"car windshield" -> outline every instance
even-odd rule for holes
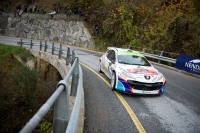
[[[145,66],[151,66],[149,62],[143,57],[132,55],[118,55],[118,62],[122,64],[136,65]]]

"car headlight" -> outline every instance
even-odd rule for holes
[[[121,73],[122,74],[127,77],[133,79],[135,79],[132,75],[122,68],[119,68]]]

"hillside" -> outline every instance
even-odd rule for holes
[[[8,45],[0,44],[0,92],[1,90],[0,99],[0,116],[1,120],[0,125],[0,133],[12,133],[19,132],[24,126],[38,110],[47,100],[54,92],[57,85],[58,81],[62,79],[62,78],[56,68],[55,68],[46,61],[40,60],[37,68],[34,69],[21,65],[26,63],[27,60],[33,60],[36,58],[24,48],[13,46]],[[51,109],[33,133],[50,132],[52,129],[53,109]],[[16,57],[17,55],[24,63],[19,62],[19,61]]]
[[[14,12],[16,9],[16,4],[18,3],[22,4],[21,5],[23,9],[25,4],[29,7],[31,4],[34,5],[36,4],[38,8],[39,9],[43,8],[47,11],[45,12],[51,12],[55,7],[59,7],[60,8],[61,6],[61,12],[64,13],[64,3],[62,0],[61,2],[58,0],[33,0],[35,1],[31,0],[14,0],[10,1],[8,0],[4,0],[0,2],[0,5],[3,6],[3,7],[5,11],[5,5],[7,1],[10,4],[8,8],[9,13],[10,12]],[[28,10],[29,12],[29,9]]]
[[[122,47],[128,45],[143,47],[153,49],[161,50],[171,52],[179,54],[185,54],[193,56],[200,57],[200,44],[199,40],[200,34],[200,7],[200,0],[120,0],[122,1],[114,0],[109,0],[105,1],[97,0],[79,0],[73,1],[65,0],[61,1],[55,0],[42,0],[44,1],[35,0],[34,2],[31,0],[21,0],[20,2],[23,4],[27,3],[28,5],[37,3],[38,7],[43,7],[48,12],[52,11],[56,7],[60,7],[61,11],[58,13],[64,13],[64,8],[67,7],[73,10],[76,9],[81,8],[85,17],[87,18],[86,25],[92,34],[94,34],[94,25],[97,24],[100,26],[99,36],[95,39],[96,49],[101,50],[105,50],[109,46],[113,46]],[[14,4],[12,10],[14,7],[14,5],[19,1],[13,0],[12,3]],[[5,0],[0,3],[5,5]]]

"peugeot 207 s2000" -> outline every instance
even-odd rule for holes
[[[113,90],[117,89],[116,90],[128,93],[139,94],[156,94],[160,95],[161,94],[165,91],[166,85],[166,80],[162,73],[161,73],[151,65],[145,57],[140,53],[139,52],[128,49],[117,48],[113,47],[108,47],[108,49],[106,53],[100,58],[99,67],[99,72],[104,72],[107,77],[111,80],[111,86]]]

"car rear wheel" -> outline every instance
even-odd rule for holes
[[[115,72],[112,72],[111,77],[111,84],[112,90],[115,90],[116,80],[116,76]]]
[[[101,61],[99,61],[98,71],[101,73],[102,73],[101,66]]]

